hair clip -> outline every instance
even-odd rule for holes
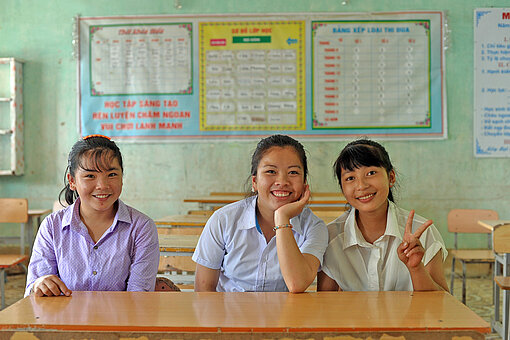
[[[111,138],[107,136],[99,134],[93,134],[83,137],[83,140],[86,140],[90,138],[97,137],[105,138],[111,141]]]

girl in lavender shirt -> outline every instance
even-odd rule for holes
[[[29,266],[25,296],[32,293],[38,296],[72,295],[72,290],[83,291],[150,291],[154,290],[159,258],[159,251],[157,231],[154,223],[150,218],[123,203],[119,198],[122,190],[123,165],[120,150],[107,136],[93,135],[83,138],[74,145],[69,155],[65,179],[66,185],[62,192],[69,207],[48,216],[42,223],[35,241]]]

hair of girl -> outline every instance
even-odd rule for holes
[[[83,156],[87,153],[87,158],[93,162],[95,170],[102,171],[108,170],[109,164],[115,159],[117,159],[123,174],[123,164],[121,152],[117,145],[106,137],[96,136],[92,137],[81,139],[73,145],[68,157],[68,164],[64,176],[64,186],[59,195],[59,199],[60,203],[63,194],[66,202],[69,205],[73,204],[78,197],[77,191],[71,190],[67,177],[68,173],[75,178],[77,168],[85,169]]]
[[[341,189],[342,189],[341,177],[342,169],[352,171],[363,166],[369,167],[372,166],[381,167],[385,169],[388,174],[394,169],[389,156],[385,148],[380,144],[374,141],[364,138],[349,142],[340,153],[333,167]],[[394,197],[392,192],[392,188],[389,189],[388,199],[394,203]]]
[[[308,171],[307,160],[306,152],[302,144],[296,140],[288,136],[284,135],[275,134],[268,137],[264,138],[258,142],[257,146],[252,156],[251,163],[251,169],[250,176],[247,180],[246,184],[251,186],[251,176],[256,176],[259,163],[266,152],[273,147],[279,147],[283,148],[288,146],[293,147],[297,154],[302,164],[303,168],[304,180],[306,181],[308,175]],[[257,194],[253,192],[249,194],[251,195]]]

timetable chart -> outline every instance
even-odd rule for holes
[[[113,25],[90,26],[91,96],[122,94],[183,94],[192,92],[192,57],[191,24],[181,23],[177,24]]]
[[[312,21],[313,77],[313,128],[379,128],[430,127],[430,24],[428,20],[395,20],[391,21]]]
[[[205,131],[218,130],[289,130],[304,129],[305,111],[304,102],[305,88],[304,71],[304,23],[291,21],[275,22],[260,22],[200,23],[201,60],[200,65],[200,128]]]

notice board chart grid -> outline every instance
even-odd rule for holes
[[[266,21],[210,22],[200,23],[200,129],[206,131],[247,130],[305,130],[305,50],[304,45],[305,21]]]
[[[431,123],[430,104],[430,20],[398,20],[384,21],[312,21],[313,77],[313,128],[319,129],[344,128],[429,128]]]
[[[90,73],[90,96],[149,94],[189,94],[193,92],[192,75],[193,63],[192,56],[192,23],[155,23],[151,24],[105,25],[94,25],[89,27]]]

